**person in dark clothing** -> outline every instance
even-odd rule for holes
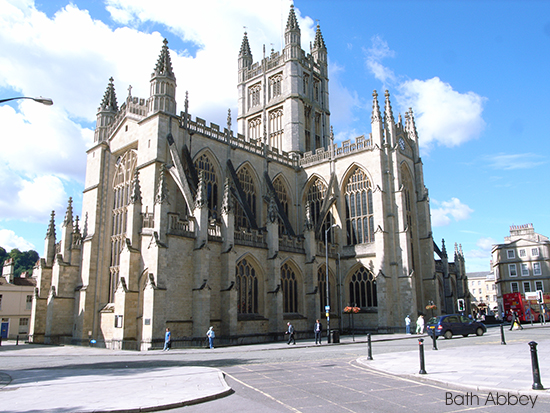
[[[318,319],[317,319],[314,325],[315,340],[315,344],[321,344],[321,337],[322,329],[322,325]]]
[[[288,330],[284,333],[289,335],[289,338],[287,344],[288,346],[291,342],[292,340],[294,346],[296,343],[294,335],[294,329],[293,325],[289,322],[288,323],[287,322]]]

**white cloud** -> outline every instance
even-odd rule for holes
[[[396,76],[392,70],[382,64],[382,60],[388,57],[395,57],[395,52],[389,48],[388,44],[379,36],[374,36],[372,39],[372,45],[369,49],[363,50],[366,55],[366,66],[376,79],[380,80],[384,84],[383,88],[386,88],[386,82],[395,82]]]
[[[25,240],[21,237],[17,236],[13,231],[5,229],[0,229],[0,246],[4,248],[8,252],[16,248],[22,251],[35,250],[35,246]]]
[[[530,169],[547,163],[546,159],[543,155],[532,153],[512,154],[498,153],[500,154],[490,155],[485,158],[491,167],[495,169],[502,170]]]
[[[67,195],[63,183],[59,177],[52,175],[45,175],[33,178],[26,178],[19,176],[8,169],[0,166],[0,173],[2,177],[0,181],[0,193],[10,195],[0,197],[0,216],[2,220],[7,220],[16,219],[25,221],[42,222],[46,222],[52,210],[61,209],[67,201]]]
[[[450,84],[446,83],[436,77],[425,81],[419,80],[409,80],[402,83],[399,87],[400,94],[398,98],[401,104],[406,107],[412,107],[415,114],[416,125],[419,133],[420,143],[425,148],[437,143],[449,147],[457,146],[467,141],[478,137],[485,128],[485,122],[482,117],[483,105],[486,99],[472,92],[460,93],[454,90]]]
[[[453,197],[450,201],[444,201],[440,203],[434,200],[431,201],[433,205],[431,209],[432,222],[432,226],[436,227],[449,225],[452,220],[457,221],[468,219],[473,210],[468,205],[464,204],[457,198]]]

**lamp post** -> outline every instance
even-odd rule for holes
[[[331,343],[330,334],[330,312],[329,289],[329,284],[328,249],[328,233],[332,228],[337,226],[336,224],[332,224],[325,232],[325,236],[326,256],[326,304],[325,308],[327,320],[327,343]]]
[[[23,99],[28,99],[33,100],[39,103],[49,106],[53,105],[53,100],[49,98],[39,97],[35,98],[31,97],[12,97],[14,98],[0,99],[0,103],[2,103],[14,100]]]

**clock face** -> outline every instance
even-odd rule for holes
[[[399,141],[399,145],[402,150],[406,149],[405,148],[405,142],[403,138],[400,138]]]

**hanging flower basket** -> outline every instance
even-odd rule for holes
[[[344,308],[343,312],[349,314],[353,313],[356,314],[360,312],[360,308],[358,307],[354,307],[348,306]]]
[[[437,306],[432,304],[433,305],[428,305],[426,306],[426,310],[433,310],[437,309]]]

